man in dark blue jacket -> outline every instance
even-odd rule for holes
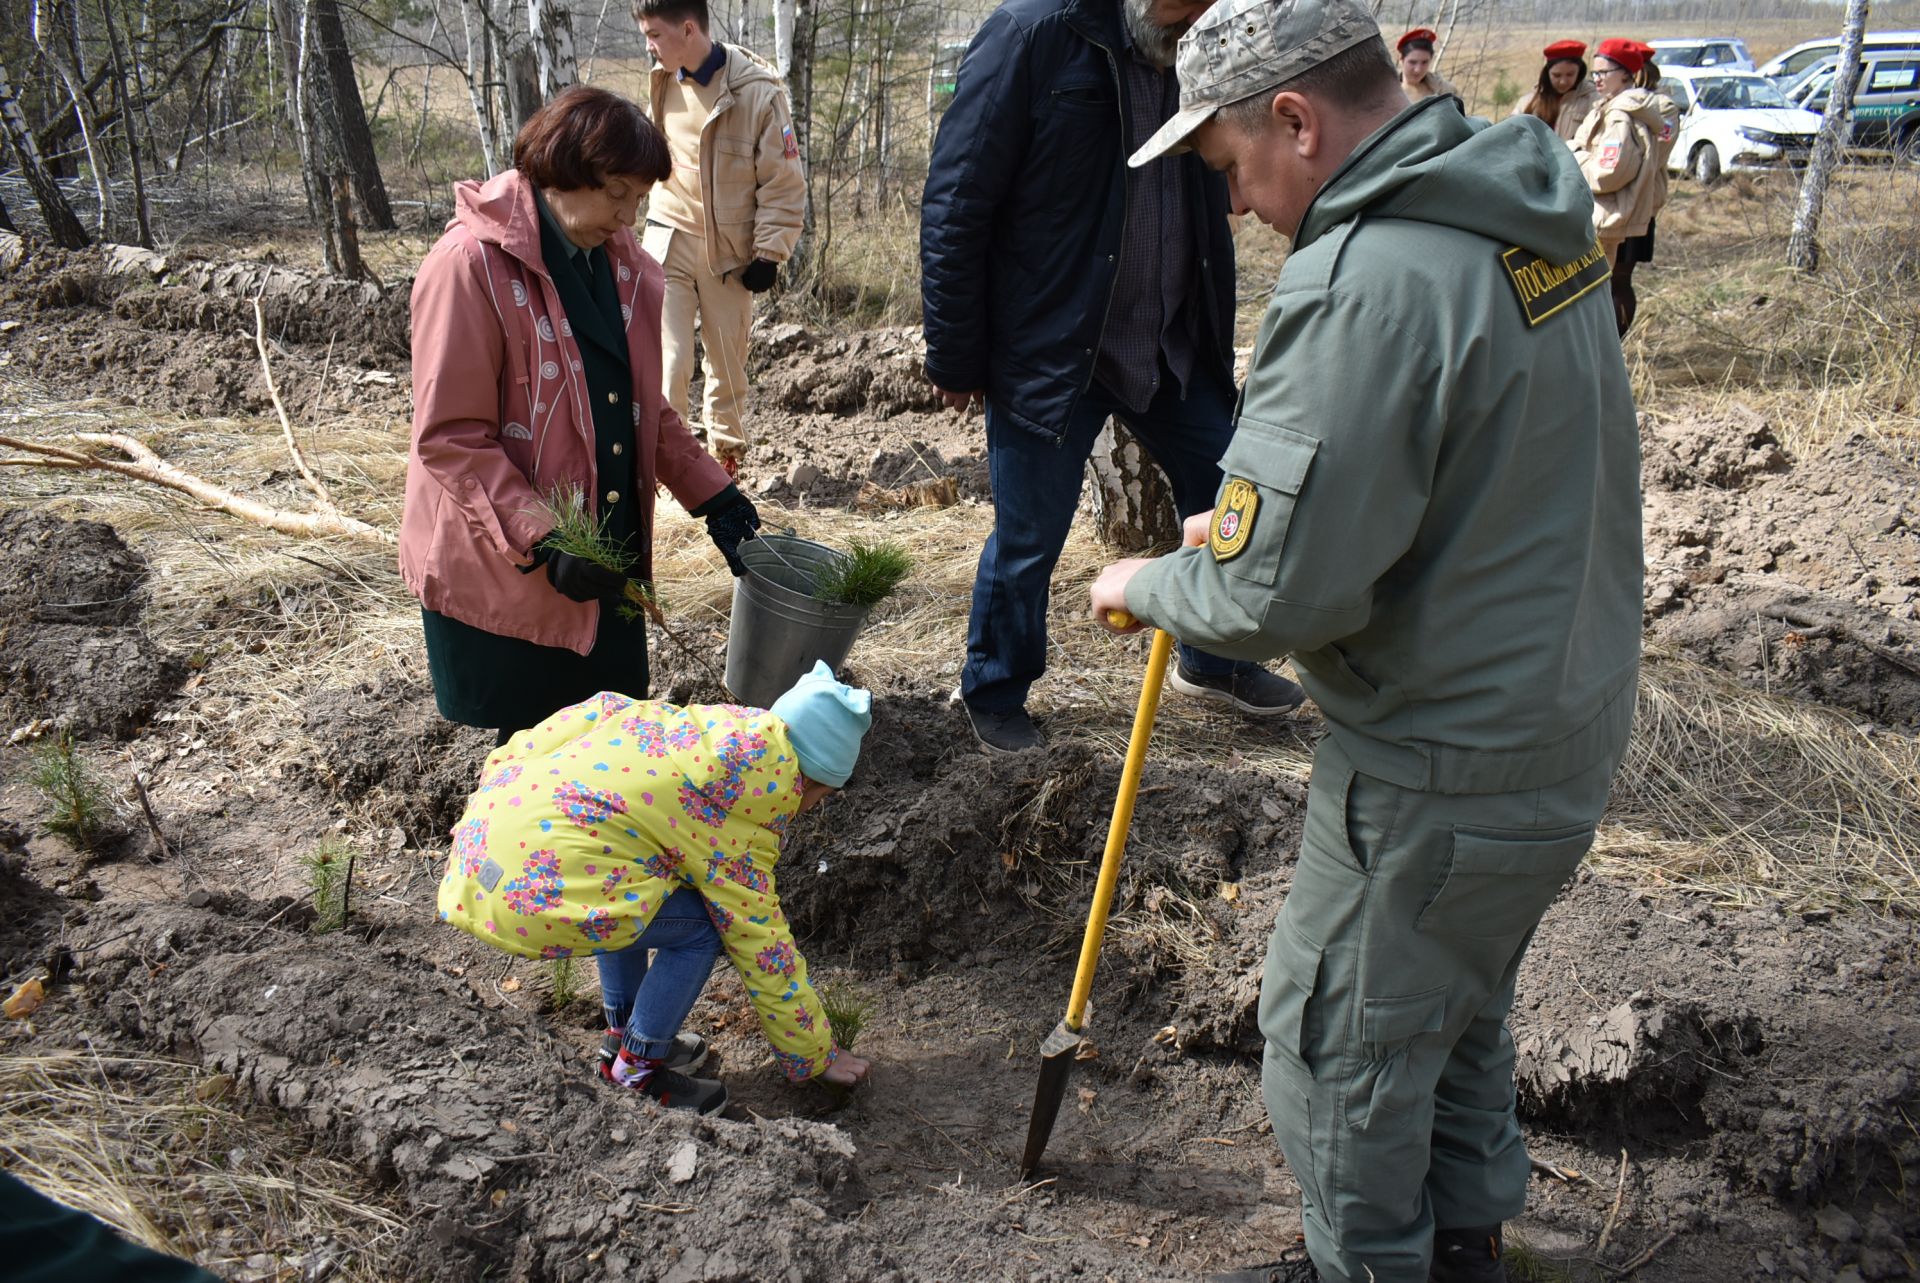
[[[1124,160],[1178,110],[1174,45],[1212,0],[1008,0],[982,25],[959,68],[955,92],[935,143],[922,208],[923,294],[928,376],[956,410],[984,399],[995,522],[978,564],[961,692],[976,735],[988,751],[1017,751],[1044,743],[1024,708],[1029,689],[1045,670],[1048,584],[1072,521],[1092,443],[1110,416],[1122,419],[1167,473],[1180,517],[1211,508],[1221,479],[1218,463],[1232,434],[1234,266],[1225,181],[1188,154],[1129,171]],[[1261,668],[1182,647],[1173,686],[1260,715],[1286,713],[1304,698],[1299,687]]]

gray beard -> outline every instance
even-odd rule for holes
[[[1178,40],[1189,29],[1186,24],[1173,29],[1156,25],[1147,14],[1153,0],[1121,0],[1122,15],[1136,55],[1149,64],[1164,70],[1174,65]]]

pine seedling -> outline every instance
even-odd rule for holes
[[[577,485],[556,487],[541,503],[541,512],[553,525],[543,544],[550,549],[586,560],[622,575],[629,575],[637,559],[624,540],[616,538],[608,532],[604,521],[595,517],[588,509],[584,491]],[[629,621],[643,614],[660,627],[664,622],[651,582],[629,577],[625,591],[626,600],[619,605],[621,617]]]
[[[562,1011],[571,1007],[582,997],[583,987],[581,973],[576,959],[571,955],[562,955],[552,959],[550,963],[550,975],[553,1011]]]
[[[316,916],[312,928],[313,934],[324,934],[344,928],[347,922],[354,854],[341,840],[329,836],[302,859],[308,874]]]
[[[51,813],[45,827],[84,850],[92,849],[104,835],[111,809],[103,784],[84,759],[77,755],[70,735],[62,734],[59,739],[39,746],[33,753],[29,781],[48,803]]]
[[[830,561],[816,573],[813,597],[827,603],[870,608],[893,593],[913,570],[913,558],[906,546],[896,541],[849,540],[846,552]]]
[[[815,987],[823,1014],[828,1018],[835,1041],[842,1050],[852,1050],[873,1006],[872,1000],[866,993],[847,983],[836,981]]]

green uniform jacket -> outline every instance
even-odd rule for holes
[[[1592,220],[1593,202],[1571,153],[1549,128],[1529,116],[1493,124],[1465,118],[1449,98],[1413,105],[1361,145],[1309,206],[1263,322],[1230,447],[1210,544],[1158,559],[1129,583],[1127,608],[1190,645],[1239,658],[1291,656],[1340,745],[1363,772],[1405,787],[1444,793],[1506,792],[1558,783],[1618,751],[1630,727],[1639,650],[1643,575],[1636,417]]]

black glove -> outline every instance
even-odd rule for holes
[[[751,292],[760,293],[769,289],[775,284],[779,265],[764,259],[756,259],[741,271],[741,283]]]
[[[753,504],[732,484],[716,496],[695,508],[690,515],[705,518],[709,535],[725,559],[732,574],[738,576],[746,571],[737,551],[740,544],[761,528],[761,521]]]
[[[623,599],[628,581],[627,577],[589,560],[559,551],[547,549],[545,563],[548,578],[557,591],[576,602],[587,602],[596,600],[619,601]]]

